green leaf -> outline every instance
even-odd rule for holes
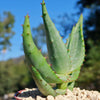
[[[75,81],[71,82],[70,82],[67,87],[69,89],[72,91],[75,83]]]
[[[28,60],[29,64],[30,63],[29,67],[34,66],[39,72],[44,79],[45,80],[49,83],[61,83],[64,82],[60,79],[59,78],[51,68],[49,64],[48,64],[46,60],[42,55],[40,51],[38,50],[33,41],[33,39],[31,33],[29,19],[28,14],[25,18],[25,21],[23,27],[23,43],[25,55]]]
[[[56,96],[56,94],[55,90],[53,90],[51,86],[44,80],[40,74],[36,69],[36,68],[32,66],[32,72],[31,70],[33,77],[33,78],[41,93],[46,96],[49,95]]]
[[[65,74],[69,72],[70,70],[71,65],[70,62],[69,56],[67,52],[66,53],[66,49],[65,45],[62,40],[61,35],[60,37],[59,33],[56,28],[54,24],[50,18],[47,11],[44,1],[43,0],[42,7],[42,14],[45,27],[46,31],[46,36],[47,44],[48,52],[50,60],[50,61],[52,65],[53,70],[56,71],[57,74]]]
[[[82,64],[84,59],[85,53],[85,48],[83,36],[83,16],[81,15],[79,20],[77,24],[75,24],[77,25],[73,27],[71,34],[67,42],[67,46],[68,52],[70,56],[71,63],[72,67],[71,66],[70,71],[72,71],[72,72],[76,69],[80,67],[81,67]]]

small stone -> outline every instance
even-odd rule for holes
[[[100,93],[97,97],[97,100],[100,100]]]
[[[54,100],[54,97],[50,95],[49,96],[48,95],[46,100]]]
[[[25,88],[25,91],[29,91],[31,89]]]
[[[65,100],[76,100],[76,96],[72,95],[64,95]]]
[[[91,100],[97,100],[97,96],[94,94],[93,93],[90,97]]]
[[[65,100],[67,99],[62,96],[64,95],[59,95],[55,97],[55,100]]]
[[[84,98],[86,99],[81,99],[84,100],[91,100],[88,98]]]
[[[68,89],[66,91],[66,95],[73,95],[72,91]]]
[[[32,98],[33,97],[29,97],[25,99],[22,100],[36,100]]]
[[[37,95],[36,100],[47,100],[45,98],[38,96]]]

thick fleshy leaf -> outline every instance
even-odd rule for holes
[[[81,15],[79,20],[77,24],[75,25],[77,26],[74,26],[70,35],[67,42],[67,52],[69,53],[70,57],[71,64],[72,66],[70,70],[73,72],[75,70],[80,67],[81,67],[82,64],[84,60],[85,52],[85,48],[83,34],[83,28],[82,30],[83,26],[83,16]]]
[[[52,65],[53,70],[56,71],[57,74],[64,74],[69,72],[70,70],[71,65],[70,62],[69,56],[67,52],[66,53],[66,48],[64,44],[60,35],[59,34],[59,33],[56,28],[54,24],[51,20],[49,16],[45,5],[44,0],[43,0],[42,7],[42,15],[46,31],[46,35],[47,45],[49,57],[50,61]]]
[[[52,70],[50,66],[47,62],[45,58],[43,57],[41,53],[37,48],[34,43],[33,40],[31,33],[29,19],[28,15],[25,17],[25,21],[23,27],[23,35],[22,33],[23,37],[23,43],[25,55],[28,60],[30,63],[30,67],[33,66],[37,69],[43,78],[45,80],[50,83],[62,83],[63,81],[57,77],[57,76],[53,70]]]
[[[75,84],[75,81],[72,82],[71,81],[67,87],[69,89],[72,91]]]
[[[32,75],[35,82],[38,87],[38,88],[43,95],[48,96],[49,95],[56,96],[56,93],[54,89],[44,80],[40,74],[36,69],[36,68],[32,66]]]

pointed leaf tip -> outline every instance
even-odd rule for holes
[[[83,14],[80,15],[80,20],[83,20]]]
[[[30,18],[29,14],[25,15],[27,16],[23,16],[26,18]]]
[[[45,3],[45,1],[43,0],[42,3]]]

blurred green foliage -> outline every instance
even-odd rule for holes
[[[44,24],[39,24],[39,26],[35,28],[32,29],[32,31],[33,35],[32,33],[33,37],[34,43],[37,45],[38,49],[44,48],[42,47],[47,44],[46,43],[45,31]]]
[[[30,73],[29,73],[27,68],[24,62],[24,59],[23,59],[20,61],[19,61],[16,59],[12,60],[14,59],[6,61],[4,61],[0,62],[0,95],[4,95],[4,94],[12,92],[16,92],[20,89],[23,89],[27,87],[31,87],[30,88],[35,86],[34,82],[31,77]]]
[[[88,51],[86,58],[86,60],[83,67],[82,68],[79,79],[77,80],[76,85],[77,86],[82,87],[80,88],[84,88],[90,90],[96,90],[100,91],[100,46],[95,46],[93,43],[93,41],[88,39],[88,40],[87,44],[91,47],[90,48]]]
[[[83,88],[96,90],[100,91],[100,0],[79,0],[77,3],[78,6],[79,4],[79,8],[81,13],[85,11],[87,9],[89,10],[87,18],[83,18],[85,19],[84,22],[84,33],[85,37],[86,49],[86,60],[83,67],[81,71],[81,74],[79,79],[77,83],[77,86],[79,86]]]
[[[14,25],[15,20],[13,15],[9,12],[4,12],[2,16],[0,14],[0,50],[8,48],[10,46],[11,46],[10,38],[14,35],[14,31],[12,29]]]

